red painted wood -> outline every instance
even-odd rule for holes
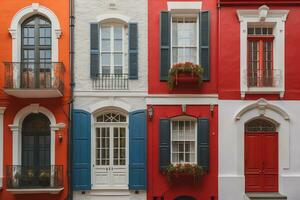
[[[278,133],[245,133],[245,166],[246,192],[278,192]]]

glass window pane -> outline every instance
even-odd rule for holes
[[[122,66],[122,62],[123,64],[122,60],[123,58],[122,53],[115,53],[114,56],[114,64],[117,66]]]
[[[101,27],[101,38],[104,39],[110,39],[110,27]]]
[[[114,69],[114,74],[122,74],[122,67],[120,66],[115,66]]]
[[[102,53],[101,60],[102,62],[102,66],[110,66],[110,54],[108,53]]]
[[[103,39],[101,45],[101,50],[104,51],[108,51],[108,52],[111,50],[110,47],[111,49],[110,44],[110,40],[108,39]]]
[[[114,40],[114,51],[122,51],[123,50],[122,47],[122,42],[124,41],[120,40]]]
[[[122,39],[122,27],[114,27],[114,39]]]

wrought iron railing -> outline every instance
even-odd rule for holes
[[[63,166],[61,165],[43,166],[45,167],[37,166],[27,166],[15,165],[11,165],[6,167],[6,174],[7,188],[10,189],[21,189],[44,188],[50,188],[55,189],[62,188],[63,186]]]
[[[98,76],[93,78],[93,89],[96,90],[128,90],[128,74],[99,74]]]
[[[248,87],[277,87],[280,85],[281,77],[281,71],[277,69],[263,70],[250,70],[250,69],[246,71],[247,77],[247,83]]]
[[[64,76],[65,68],[63,63],[59,62],[45,62],[41,63],[29,62],[4,62],[5,69],[4,72],[4,81],[5,79],[4,87],[7,89],[58,89],[62,94],[64,89]]]

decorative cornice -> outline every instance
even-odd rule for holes
[[[282,109],[279,107],[269,103],[266,99],[260,98],[262,99],[257,100],[257,102],[250,105],[249,105],[238,112],[238,113],[235,117],[236,120],[240,120],[243,115],[252,110],[257,109],[259,112],[260,116],[265,116],[266,110],[270,109],[271,110],[277,113],[282,116],[285,120],[289,120],[290,118],[288,114]]]

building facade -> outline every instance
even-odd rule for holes
[[[68,192],[67,159],[70,91],[69,84],[69,1],[65,0],[58,2],[42,0],[37,2],[29,0],[22,1],[17,0],[1,1],[0,38],[1,42],[0,53],[1,66],[0,70],[1,78],[0,105],[1,109],[0,120],[0,199],[6,200],[21,199],[66,199]]]
[[[220,29],[219,34],[219,46],[220,50],[219,61],[219,172],[219,199],[223,200],[232,199],[248,199],[253,192],[262,192],[266,194],[270,192],[278,193],[292,200],[299,199],[299,171],[300,167],[298,157],[300,150],[297,144],[299,137],[298,132],[299,110],[297,105],[299,101],[300,82],[296,75],[300,72],[297,66],[299,58],[295,52],[299,49],[299,29],[294,29],[299,25],[299,1],[237,1],[221,0],[219,6]]]
[[[73,179],[74,199],[106,199],[146,199],[147,179],[146,153],[147,149],[147,120],[146,109],[148,58],[147,39],[147,0],[141,0],[137,5],[135,0],[122,1],[90,0],[92,1],[75,0],[75,79],[73,125]]]
[[[161,200],[166,199],[218,199],[218,125],[217,64],[216,60],[217,50],[217,6],[216,1],[186,1],[148,0],[148,21],[149,33],[148,38],[149,60],[148,71],[149,95],[146,100],[149,113],[148,126],[148,182],[147,199]],[[181,166],[193,166],[200,165],[204,171],[204,175],[199,182],[190,177],[182,177],[169,181],[167,175],[171,168]],[[172,69],[187,67],[198,64],[202,65],[204,72],[200,86],[199,79],[194,80],[193,73],[187,73],[186,77],[180,77],[180,74],[172,74]]]

